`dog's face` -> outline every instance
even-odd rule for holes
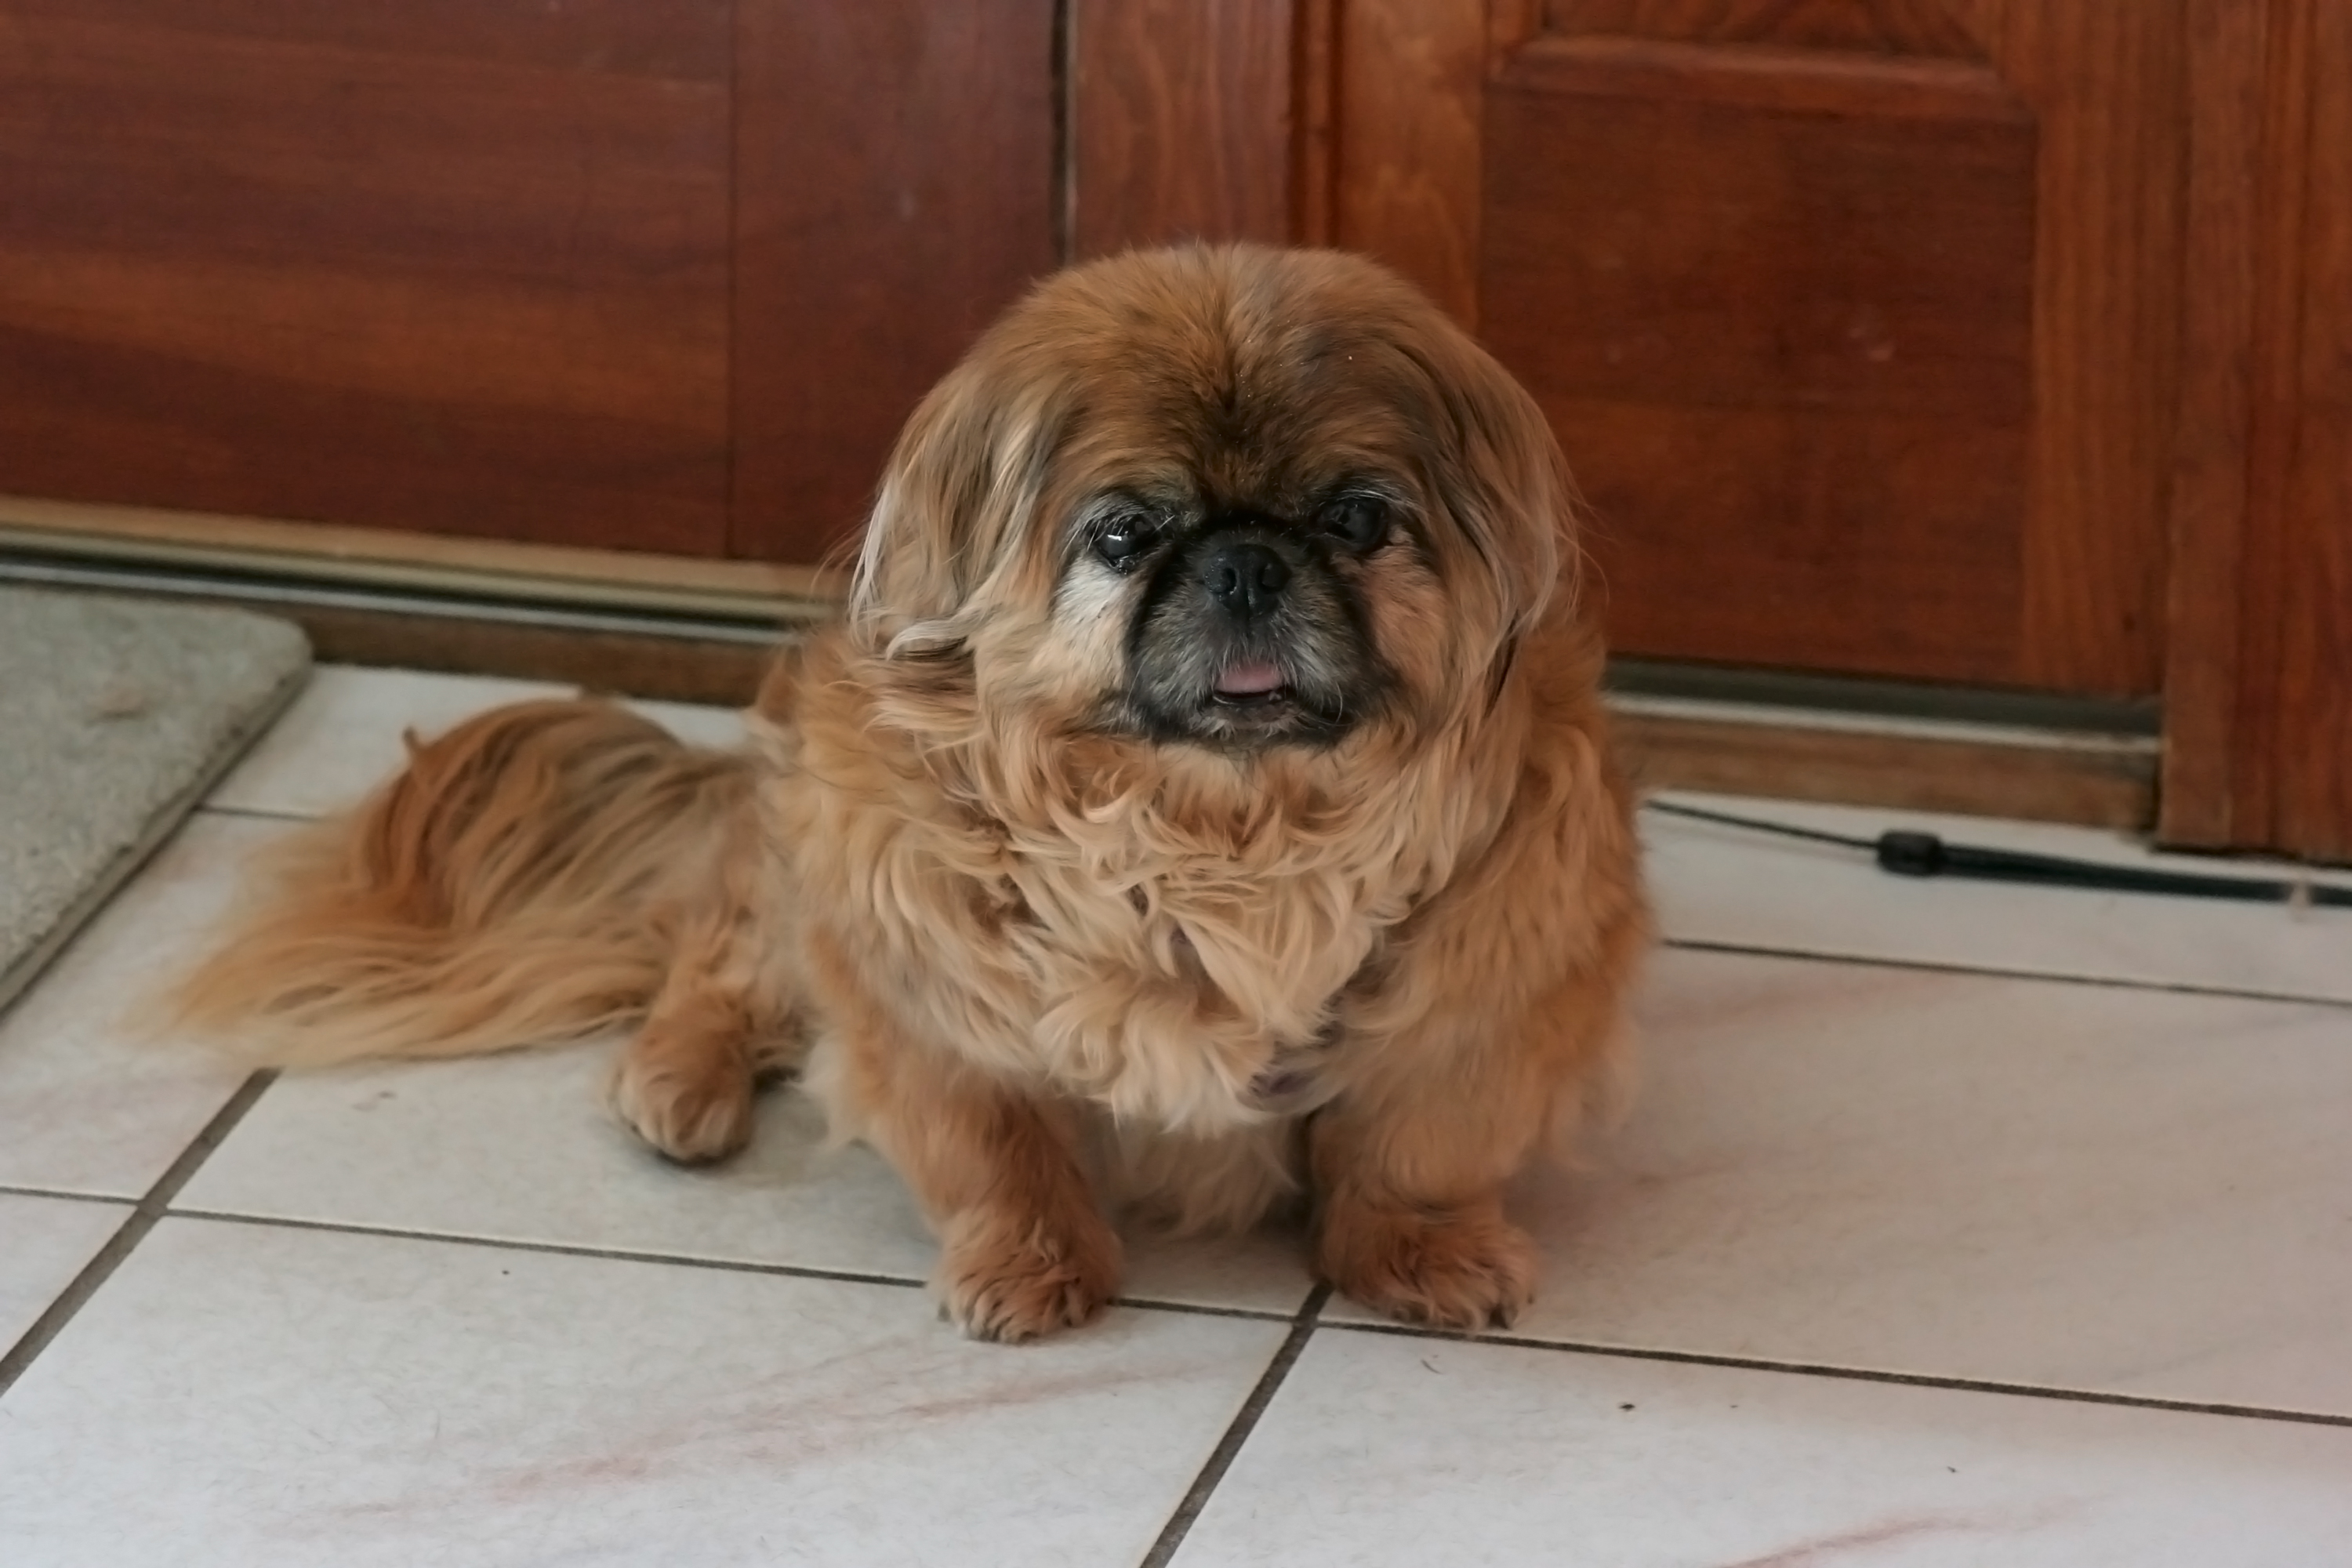
[[[1268,477],[1227,496],[1207,489],[1196,470],[1116,485],[1080,508],[1066,532],[1066,564],[1055,594],[1055,632],[1069,652],[1104,676],[1096,724],[1155,739],[1234,747],[1336,741],[1389,702],[1399,682],[1373,629],[1371,606],[1437,598],[1435,579],[1415,551],[1392,478],[1361,473]]]
[[[861,561],[851,620],[869,647],[900,657],[968,661],[983,707],[1033,717],[1054,729],[1246,754],[1276,747],[1328,748],[1362,732],[1420,735],[1475,702],[1501,674],[1514,641],[1545,609],[1568,553],[1566,487],[1554,444],[1530,399],[1421,295],[1374,264],[1341,254],[1239,248],[1142,252],[1072,270],[1048,281],[993,329],[915,416],[887,476]]]

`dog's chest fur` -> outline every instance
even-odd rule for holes
[[[812,912],[860,972],[868,997],[929,1047],[957,1053],[1001,1074],[1097,1102],[1124,1119],[1204,1133],[1264,1120],[1252,1087],[1324,1037],[1343,992],[1450,868],[1459,829],[1458,785],[1407,769],[1351,802],[1296,800],[1211,766],[1135,787],[1061,758],[1019,775],[878,753],[873,727],[836,722],[804,700],[770,788],[772,837],[791,858]]]
[[[1029,1005],[1006,1051],[1051,1080],[1144,1118],[1203,1128],[1251,1113],[1252,1085],[1327,1034],[1339,999],[1424,890],[1430,868],[1418,857],[1365,853],[1351,840],[1320,842],[1277,819],[1205,821],[1169,811],[1164,802],[1140,795],[1107,811],[1015,826],[990,817],[972,824],[973,849],[993,848],[992,871],[973,889],[991,911],[997,961]]]

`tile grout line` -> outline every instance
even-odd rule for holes
[[[1278,1390],[1317,1328],[1321,1310],[1332,1292],[1328,1283],[1318,1283],[1291,1319],[1291,1329],[1140,1563],[1138,1568],[1167,1568]]]
[[[532,1240],[201,1208],[171,1207],[171,1217],[213,1223],[374,1238],[389,1238],[504,1251],[913,1289],[928,1289],[924,1279],[806,1265],[652,1252],[569,1243]],[[1278,1323],[1294,1322],[1297,1312],[1257,1308],[1220,1306],[1122,1294],[1112,1304],[1139,1310]],[[82,1195],[24,1189],[21,1195],[70,1197]],[[82,1197],[82,1201],[121,1203],[121,1199]],[[0,1185],[0,1193],[19,1190]]]
[[[1140,1297],[1132,1298],[1122,1296],[1114,1298],[1113,1305],[1186,1315],[1270,1323],[1293,1324],[1298,1320],[1297,1312],[1286,1312],[1259,1308],[1221,1306]]]
[[[283,808],[221,804],[206,801],[197,806],[194,815],[206,815],[243,819],[298,823],[320,822],[334,813],[307,812]]]
[[[1194,1486],[1202,1494],[1192,1506],[1195,1512],[1237,1447],[1276,1386],[1313,1327],[1375,1335],[1750,1371],[2249,1419],[2352,1427],[2352,1415],[1935,1374],[1577,1341],[1546,1340],[1506,1333],[1466,1334],[1405,1324],[1318,1319],[1331,1289],[1319,1284],[1294,1313],[1121,1295],[1113,1304],[1136,1310],[1292,1325],[1292,1336],[1249,1401],[1219,1450]],[[214,1210],[173,1208],[171,1217],[262,1227],[419,1241],[480,1248],[913,1289],[925,1289],[923,1279],[813,1266],[703,1258]],[[124,1199],[1,1185],[0,1192],[97,1204],[121,1204]],[[1165,1557],[1146,1559],[1146,1568],[1155,1568]]]
[[[274,1069],[261,1069],[250,1074],[134,1205],[121,1225],[33,1324],[0,1359],[0,1396],[4,1394],[103,1285],[167,1212],[170,1202],[238,1124],[278,1076]]]
[[[909,1289],[922,1287],[922,1280],[882,1274],[749,1260],[663,1254],[584,1245],[494,1237],[201,1208],[173,1208],[172,1217],[218,1224],[373,1238],[408,1240],[482,1249],[864,1284]]]
[[[1577,1341],[1545,1340],[1506,1333],[1464,1334],[1402,1324],[1333,1320],[1321,1325],[1350,1332],[1798,1375],[2261,1420],[2352,1427],[2352,1415],[1982,1379]],[[203,1163],[183,1154],[188,1168],[167,1173],[156,1213],[141,1221],[146,1199],[84,1273],[90,1274],[110,1254],[126,1253],[137,1237],[123,1238],[135,1223],[142,1234],[164,1212],[173,1217],[253,1226],[422,1241],[482,1248],[906,1289],[923,1289],[923,1279],[812,1266],[707,1258],[203,1209],[168,1208],[168,1201]],[[1310,1312],[1318,1312],[1331,1292],[1319,1285],[1295,1313],[1121,1295],[1114,1304],[1143,1310],[1293,1325],[1298,1349],[1305,1344],[1298,1327]],[[0,1184],[0,1194],[122,1206],[124,1197]],[[63,1323],[49,1325],[45,1316],[0,1365],[0,1393],[16,1377],[36,1335],[45,1342]],[[71,1283],[58,1303],[84,1297],[104,1279],[101,1275]],[[234,1122],[205,1130],[215,1145]]]
[[[1114,1303],[1137,1310],[1292,1325],[1292,1331],[1166,1527],[1142,1568],[1159,1568],[1171,1555],[1317,1326],[1364,1334],[1683,1364],[2256,1420],[2352,1427],[2352,1415],[1944,1375],[1496,1333],[1465,1334],[1401,1324],[1318,1319],[1331,1289],[1318,1284],[1295,1313],[1124,1296]],[[160,1218],[166,1216],[273,1228],[415,1240],[474,1247],[906,1289],[923,1289],[922,1279],[808,1266],[698,1258],[211,1210],[170,1208],[170,1204],[276,1076],[266,1070],[248,1079],[125,1219],[123,1225],[0,1363],[2,1394]],[[0,1183],[0,1193],[96,1205],[124,1205],[122,1197]]]
[[[1505,1333],[1464,1333],[1360,1321],[1333,1321],[1321,1325],[1335,1331],[1477,1346],[1481,1345],[1848,1381],[2264,1421],[2352,1428],[2352,1414],[2335,1414],[2126,1394],[1928,1373],[1919,1373],[1586,1342],[1543,1340]]]
[[[2352,1010],[2352,999],[2163,980],[2136,980],[2105,976],[2067,974],[1924,958],[1895,958],[1694,938],[1665,937],[1657,942],[1660,948],[1713,954],[1775,958],[1802,963],[1833,964],[2167,994],[2208,997],[2337,1010]]]
[[[1349,1332],[1780,1373],[2260,1420],[2352,1427],[2352,1415],[1981,1379],[1575,1341],[1545,1340],[1505,1333],[1463,1334],[1402,1324],[1332,1320],[1320,1325]],[[184,1171],[176,1164],[151,1193],[159,1211],[146,1220],[140,1234],[163,1215],[247,1226],[412,1240],[503,1250],[908,1289],[922,1289],[922,1279],[820,1267],[676,1255],[212,1210],[168,1208],[169,1198],[184,1186],[203,1161],[184,1153]],[[1114,1304],[1138,1310],[1253,1321],[1291,1323],[1297,1345],[1276,1354],[1284,1373],[1306,1341],[1300,1326],[1311,1327],[1331,1291],[1319,1285],[1296,1312],[1120,1296]],[[124,1205],[125,1198],[0,1183],[0,1193],[97,1205]],[[111,1252],[126,1253],[137,1238],[121,1239],[148,1204],[142,1199],[116,1237],[85,1270],[87,1274]],[[22,1342],[0,1365],[0,1392],[20,1370],[26,1346]],[[78,1277],[58,1300],[79,1300],[102,1282],[102,1275],[85,1283]],[[235,1123],[229,1121],[198,1135],[206,1156]],[[1275,1389],[1270,1384],[1244,1406],[1251,1425]],[[25,1338],[53,1337],[57,1328],[44,1319]],[[1222,1460],[1212,1458],[1220,1474],[1231,1457],[1221,1444]],[[1216,1479],[1204,1468],[1202,1498]],[[1246,1430],[1227,1435],[1235,1448]],[[215,1120],[222,1123],[230,1106]]]
[[[0,1195],[36,1197],[131,1209],[136,1207],[139,1199],[117,1194],[98,1194],[12,1183],[0,1183]]]

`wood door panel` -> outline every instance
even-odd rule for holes
[[[2284,599],[2278,613],[2279,673],[2265,700],[2276,742],[2274,841],[2319,858],[2352,863],[2352,17],[2341,5],[2318,4],[2309,7],[2310,111],[2304,223],[2301,343],[2295,364],[2294,458],[2285,495]]]
[[[1716,44],[1764,44],[1823,50],[1850,50],[1896,55],[1981,58],[1981,48],[1939,0],[1547,0],[1541,30],[1555,35],[1596,34]]]
[[[2352,13],[2328,0],[2285,0],[2256,7],[2230,0],[2195,0],[2196,79],[2182,433],[2174,497],[2175,566],[2171,586],[2161,834],[2168,841],[2200,846],[2276,849],[2352,863]]]
[[[1488,342],[1546,405],[1600,523],[1593,550],[1612,591],[1612,635],[1620,647],[1646,654],[1985,681],[2016,680],[2031,414],[2034,139],[2030,117],[1982,68],[1942,62],[1883,67],[1865,58],[1577,38],[1542,41],[1521,51],[1488,89],[1479,308]]]
[[[1476,329],[1483,100],[1487,48],[1484,0],[1349,0],[1338,29],[1332,240],[1339,246],[1372,251],[1413,280],[1465,327]]]
[[[666,80],[723,81],[730,62],[725,9],[682,5],[676,0],[562,0],[561,4],[518,5],[487,0],[403,0],[396,5],[306,5],[281,0],[205,0],[160,6],[155,0],[8,0],[4,14],[16,22],[74,21],[149,33],[268,46],[318,46],[365,54],[386,53],[411,58],[437,55],[454,61]],[[45,48],[39,31],[22,31],[11,42],[37,54]]]
[[[900,425],[989,321],[1055,263],[1054,0],[984,0],[949,8],[907,0],[814,5],[799,0],[739,0],[735,298],[733,553],[812,563],[856,531]]]
[[[1271,0],[1068,0],[1072,89],[1070,237],[1073,255],[1081,258],[1192,238],[1288,241],[1297,226],[1294,188],[1295,45],[1299,32],[1293,4]]]
[[[1489,98],[1489,132],[1505,143],[1574,146],[1574,158],[1494,162],[1488,171],[1480,290],[1491,343],[1533,386],[1585,397],[1699,406],[1765,406],[1928,415],[2015,428],[2032,408],[2032,135],[2021,115],[1849,123],[1821,115],[1698,102],[1520,89],[1507,78]]]
[[[2117,6],[2089,0],[1352,0],[1339,31],[1338,238],[1394,260],[1479,331],[1554,409],[1616,405],[1621,434],[1636,408],[1698,428],[1727,406],[1775,410],[1794,450],[1770,471],[1811,475],[1820,452],[1902,453],[1916,494],[1855,476],[1887,509],[1874,515],[1802,493],[1760,499],[1730,478],[1719,492],[1748,510],[1708,508],[1689,473],[1636,474],[1576,426],[1560,429],[1572,465],[1613,496],[1620,646],[1644,654],[1975,681],[2120,696],[2153,692],[2162,674],[2167,489],[2177,398],[2186,42],[2180,0]],[[1816,558],[1831,538],[1869,559],[1917,560],[1939,545],[1921,520],[1969,531],[1952,550],[1988,580],[1938,600],[1939,637],[1917,638],[1904,604],[1826,600],[1788,620],[1775,646],[1746,617],[1718,637],[1706,594],[1726,560]],[[1858,407],[1901,419],[1937,408],[1954,427],[1855,443],[1851,427],[1808,437],[1805,418],[1850,420]],[[2006,475],[1945,473],[1914,439],[1924,435],[1953,463],[2009,462]],[[1875,616],[1899,659],[1873,660],[1854,616]],[[1693,454],[1661,427],[1643,449]],[[1964,629],[1948,619],[1963,604],[1986,620]]]
[[[1750,406],[1675,410],[1540,396],[1547,416],[1574,441],[1576,477],[1588,506],[1587,542],[1606,602],[1612,645],[1622,649],[1703,648],[1705,658],[1724,663],[1787,664],[1791,626],[1805,626],[1805,655],[1814,665],[1936,679],[2000,679],[2008,675],[2021,592],[2015,534],[1983,526],[1985,520],[2022,514],[2024,430],[1944,418]]]
[[[253,0],[47,5],[7,0],[10,48],[0,52],[0,178],[10,241],[0,256],[0,465],[14,490],[527,539],[716,552],[725,539],[729,111],[723,5],[586,5],[557,15],[528,3],[303,10],[297,25]]]
[[[2153,694],[2162,683],[2169,481],[2178,420],[2188,114],[2186,0],[1950,0],[1950,8],[1981,41],[2002,78],[2034,111],[2038,133],[2033,490],[2027,534],[2020,675],[2026,685],[2118,695]]]

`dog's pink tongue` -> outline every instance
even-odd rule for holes
[[[1260,662],[1236,665],[1226,669],[1219,679],[1216,689],[1219,693],[1231,696],[1258,695],[1279,689],[1286,682],[1282,672],[1275,664]]]

